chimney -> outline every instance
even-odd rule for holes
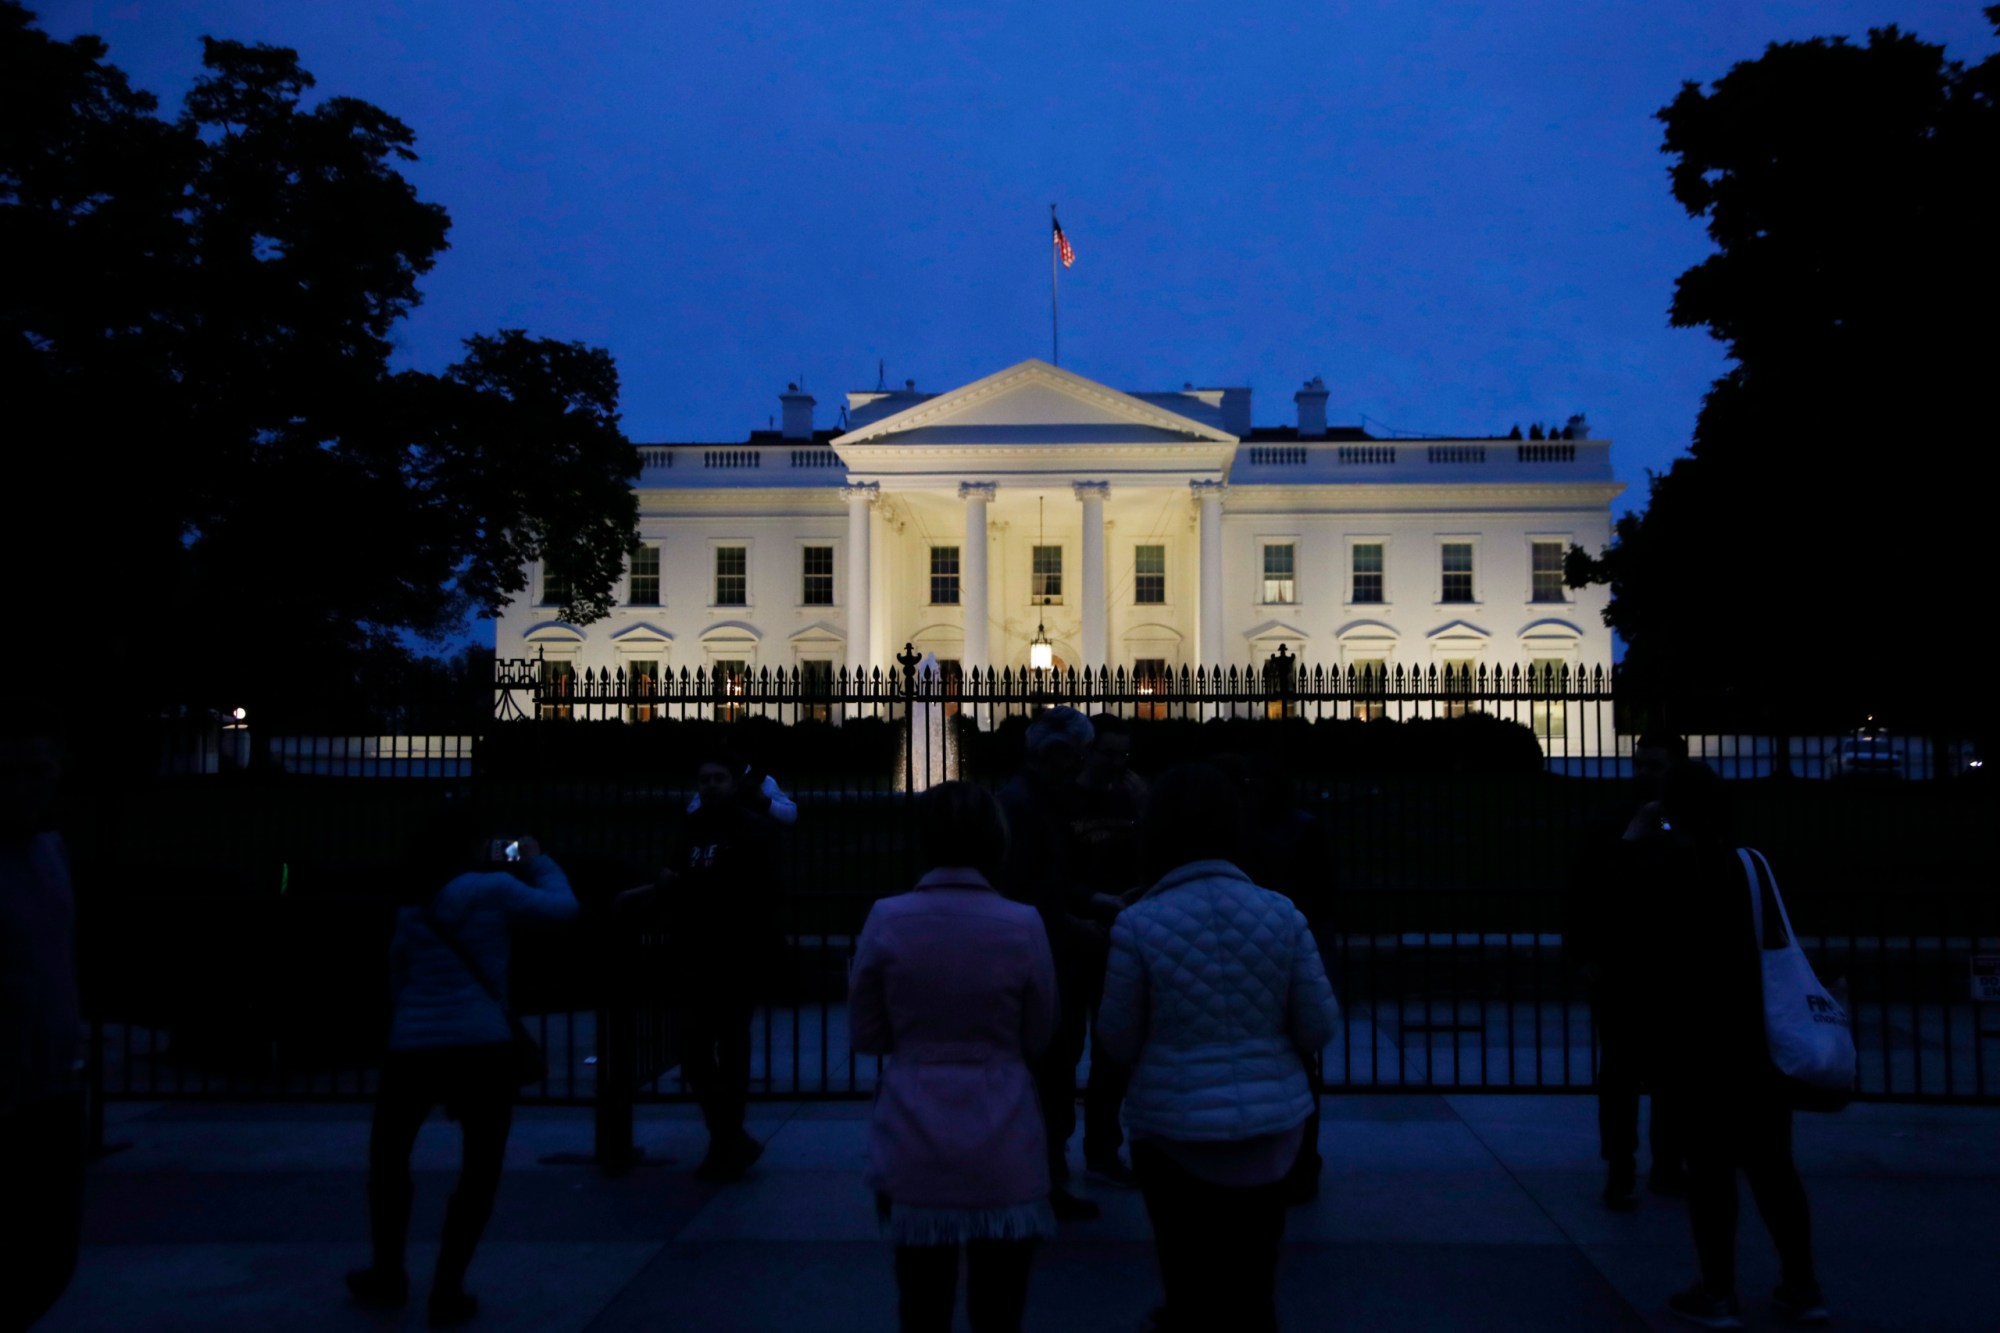
[[[813,411],[816,400],[802,391],[796,383],[787,384],[787,391],[780,395],[783,412],[782,436],[789,439],[810,439],[813,434]]]
[[[1298,411],[1298,434],[1300,438],[1324,438],[1327,432],[1326,415],[1326,405],[1329,394],[1320,376],[1314,376],[1294,396]]]
[[[1224,388],[1221,403],[1221,423],[1223,431],[1241,438],[1248,436],[1252,428],[1251,405],[1251,391],[1248,387]]]

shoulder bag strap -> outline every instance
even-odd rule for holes
[[[513,1010],[483,969],[459,939],[452,933],[446,930],[429,904],[424,907],[424,916],[433,933],[452,950],[475,980],[499,1006],[510,1024],[515,1022]]]
[[[1797,944],[1797,937],[1789,918],[1789,914],[1775,880],[1775,876],[1762,851],[1752,848],[1749,853],[1760,870],[1764,882],[1769,888],[1779,921],[1783,928],[1786,944]]]
[[[1753,938],[1760,950],[1763,945],[1763,919],[1761,886],[1756,867],[1748,848],[1738,847],[1735,852],[1745,872],[1751,898],[1753,925]]]
[[[1758,949],[1781,948],[1795,939],[1790,921],[1768,863],[1762,853],[1756,849],[1739,847],[1736,853],[1745,870],[1752,897],[1753,927]],[[1768,889],[1776,914],[1777,921],[1783,928],[1783,938],[1775,945],[1768,944],[1763,905],[1764,894]]]

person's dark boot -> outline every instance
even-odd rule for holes
[[[1616,1212],[1630,1212],[1638,1207],[1636,1176],[1636,1163],[1630,1157],[1611,1162],[1602,1197],[1607,1207]]]
[[[455,1190],[447,1205],[429,1302],[430,1321],[434,1328],[464,1322],[476,1314],[477,1302],[464,1291],[464,1278],[491,1212],[491,1202],[471,1203]]]
[[[407,1181],[396,1181],[371,1173],[368,1190],[373,1261],[369,1267],[350,1271],[345,1278],[346,1286],[356,1303],[366,1308],[383,1309],[401,1308],[408,1300],[409,1282],[404,1264],[408,1221],[414,1190]]]

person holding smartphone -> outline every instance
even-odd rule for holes
[[[463,1155],[459,1179],[448,1204],[428,1305],[429,1322],[434,1328],[467,1322],[479,1307],[463,1283],[496,1197],[516,1092],[517,1061],[506,1003],[512,932],[518,927],[571,921],[580,909],[564,872],[533,837],[485,837],[464,817],[448,816],[419,836],[391,946],[392,1020],[370,1136],[368,1189],[373,1262],[347,1275],[347,1288],[358,1303],[370,1308],[400,1308],[409,1296],[404,1254],[414,1190],[409,1163],[417,1134],[433,1108],[440,1105],[462,1131]]]

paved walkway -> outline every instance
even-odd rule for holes
[[[1649,1197],[1635,1215],[1610,1215],[1599,1205],[1593,1100],[1579,1095],[1383,1095],[1329,1097],[1323,1145],[1328,1161],[1321,1201],[1290,1213],[1279,1300],[1288,1330],[1540,1332],[1668,1328],[1661,1302],[1694,1271],[1681,1205]],[[688,1174],[703,1141],[690,1107],[643,1111],[639,1139],[661,1162],[619,1179],[542,1158],[589,1149],[588,1112],[526,1110],[517,1125],[496,1217],[471,1274],[484,1330],[874,1332],[893,1328],[894,1284],[862,1181],[866,1105],[757,1104],[751,1127],[770,1147],[754,1175],[735,1186],[702,1185]],[[92,1167],[84,1255],[74,1285],[40,1330],[384,1330],[422,1327],[420,1294],[410,1315],[372,1316],[347,1304],[340,1273],[365,1259],[365,1107],[114,1105],[110,1138],[130,1146]],[[2000,1110],[1871,1105],[1798,1120],[1798,1155],[1812,1199],[1824,1281],[1840,1329],[1983,1333],[2000,1330]],[[1148,1229],[1137,1194],[1101,1186],[1102,1220],[1069,1226],[1037,1261],[1027,1326],[1038,1333],[1119,1333],[1136,1327],[1157,1293]],[[420,1138],[413,1272],[426,1273],[455,1161],[456,1133],[439,1119]],[[1776,1278],[1770,1247],[1746,1202],[1741,1271],[1750,1327],[1779,1327],[1763,1298]]]

